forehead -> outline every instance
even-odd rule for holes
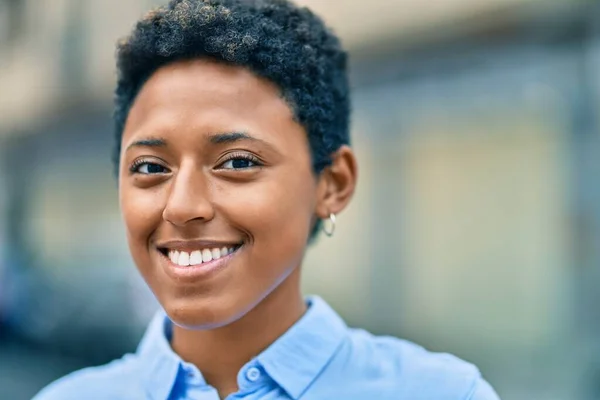
[[[125,127],[124,138],[139,130],[180,128],[183,123],[190,127],[216,130],[249,129],[263,131],[268,126],[278,129],[299,129],[305,132],[294,120],[292,111],[282,96],[278,87],[267,80],[257,76],[245,68],[206,60],[193,60],[173,63],[163,67],[156,71],[142,87],[130,111]]]

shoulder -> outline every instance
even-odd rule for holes
[[[355,357],[360,358],[360,362],[370,376],[378,376],[381,380],[397,398],[423,399],[432,400],[436,399],[453,400],[498,400],[498,396],[482,377],[480,372],[476,366],[457,357],[446,353],[437,353],[431,352],[420,346],[408,341],[388,336],[375,336],[363,330],[351,330],[347,346]]]
[[[480,379],[474,386],[473,390],[468,400],[500,400],[498,395],[490,385],[489,383],[482,379]]]
[[[50,384],[35,396],[32,400],[72,400],[85,398],[89,399],[126,398],[133,398],[143,392],[139,379],[139,366],[135,355],[127,355],[120,359],[99,367],[92,367],[76,371]]]

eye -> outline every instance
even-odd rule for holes
[[[169,170],[163,166],[159,164],[151,162],[144,161],[140,161],[133,164],[130,169],[131,172],[140,174],[145,175],[163,174],[169,172]]]
[[[253,168],[261,166],[260,162],[254,157],[249,155],[243,154],[245,155],[233,155],[227,160],[219,166],[219,169],[234,170],[240,170]]]

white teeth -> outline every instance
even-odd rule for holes
[[[211,250],[207,249],[203,249],[205,250],[202,250],[202,256],[203,262],[207,262],[212,261],[212,254]]]
[[[185,251],[170,250],[168,253],[168,257],[172,263],[181,266],[199,265],[213,260],[217,260],[234,252],[234,247],[224,247],[220,248],[206,249],[200,250],[196,250],[190,253]]]
[[[198,250],[194,251],[193,251],[190,256],[190,265],[198,265],[202,263],[203,261],[202,256],[202,252]]]
[[[177,264],[178,264],[179,254],[179,252],[177,251],[169,251],[169,257],[172,263]]]
[[[190,257],[189,253],[183,251],[179,253],[178,265],[182,266],[186,266],[190,265]]]

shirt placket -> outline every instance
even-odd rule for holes
[[[186,389],[185,392],[185,400],[220,400],[217,390],[207,384],[197,369],[191,365],[184,365],[183,369],[185,376]]]
[[[239,391],[227,397],[226,400],[236,400],[245,399],[249,393],[255,393],[260,386],[264,385],[267,377],[266,373],[262,367],[255,361],[253,361],[243,367],[238,374],[237,380],[238,382]]]

